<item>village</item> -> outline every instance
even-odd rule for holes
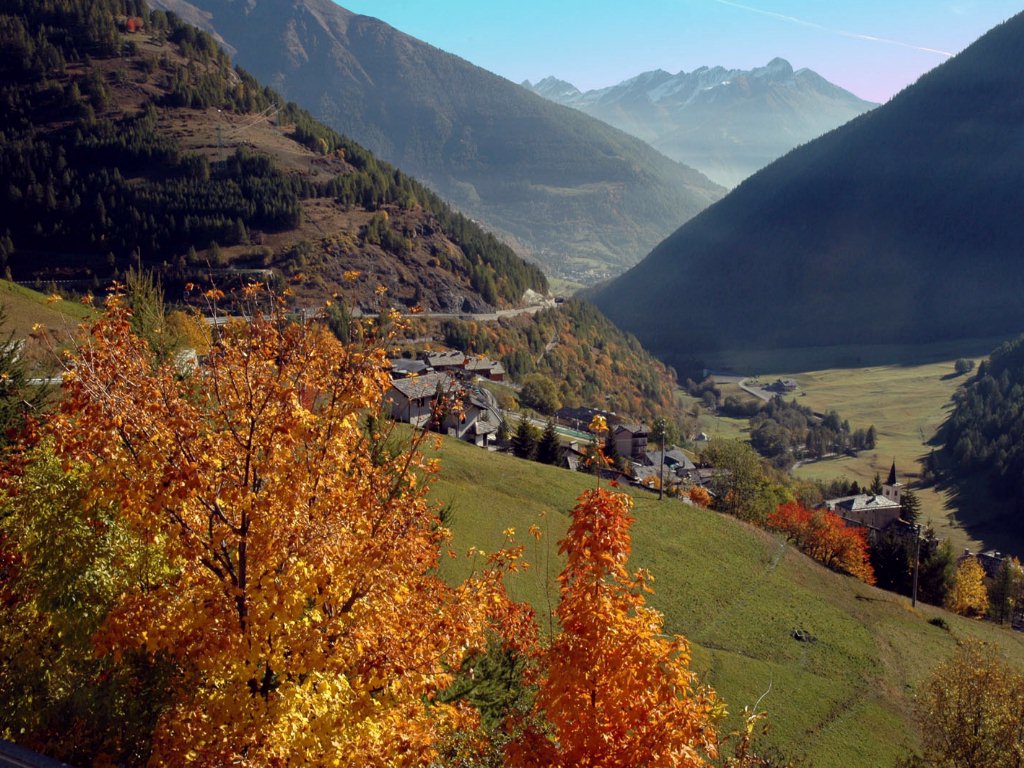
[[[501,362],[453,350],[420,352],[418,356],[391,359],[392,384],[384,398],[384,410],[395,421],[447,435],[489,451],[499,451],[552,464],[567,470],[597,474],[612,485],[629,486],[688,504],[712,505],[721,489],[729,484],[730,468],[712,466],[699,454],[665,442],[663,431],[604,409],[582,406],[562,406],[545,420],[527,409],[502,408],[487,383],[513,387]],[[919,561],[923,529],[914,512],[915,502],[898,476],[894,459],[885,480],[845,495],[822,500],[815,509],[835,514],[846,526],[862,531],[867,544],[877,548],[882,542],[895,542]],[[973,552],[966,548],[955,558],[956,567],[973,560],[988,583],[994,583],[1011,559],[997,550]],[[798,386],[792,379],[780,379],[762,387],[741,387],[760,399],[794,392]],[[1013,628],[1024,629],[1024,610],[1016,610],[1006,619]],[[695,436],[694,445],[706,444],[709,436],[702,432]],[[591,426],[598,423],[607,426],[607,432],[599,435]],[[524,450],[519,444],[527,433],[533,444]],[[915,572],[913,599],[917,599],[916,562],[912,562]],[[547,439],[554,447],[539,447]]]

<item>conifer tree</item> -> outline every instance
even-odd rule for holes
[[[514,455],[520,458],[529,459],[533,458],[536,451],[537,441],[536,430],[530,423],[525,414],[521,414],[519,422],[516,431],[512,438],[512,448]]]
[[[553,419],[549,419],[546,425],[536,449],[536,461],[551,465],[557,463],[559,456],[559,447],[560,445]]]
[[[1016,557],[1005,557],[989,588],[989,615],[992,620],[1001,623],[1012,621],[1024,594],[1024,570]]]

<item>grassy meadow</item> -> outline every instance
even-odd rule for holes
[[[650,602],[664,613],[666,632],[683,634],[693,643],[694,667],[736,713],[761,699],[773,726],[768,740],[792,757],[803,757],[816,768],[880,768],[894,765],[897,759],[918,744],[919,736],[911,714],[914,689],[932,668],[952,652],[959,637],[978,636],[996,643],[1013,662],[1024,665],[1024,637],[993,625],[965,620],[928,605],[911,609],[908,600],[828,571],[773,536],[731,518],[637,491],[632,567],[647,567],[656,578]],[[591,477],[491,453],[446,439],[439,453],[442,469],[432,493],[437,501],[449,505],[453,547],[461,556],[471,545],[487,550],[503,545],[503,530],[514,527],[533,567],[512,579],[511,595],[534,604],[542,630],[551,630],[550,610],[557,603],[558,539],[563,536],[575,497],[595,480]],[[445,575],[456,580],[481,564],[461,558],[444,561]],[[525,530],[536,522],[545,533],[538,543]],[[816,639],[802,643],[791,635],[799,628]],[[928,622],[939,615],[948,623],[948,631]]]
[[[829,459],[803,465],[796,471],[799,477],[825,480],[844,476],[862,485],[869,484],[877,472],[884,480],[894,459],[901,481],[914,486],[919,479],[923,461],[932,448],[931,441],[948,414],[951,396],[967,376],[954,376],[952,360],[909,366],[891,365],[852,369],[835,369],[786,375],[798,381],[800,388],[796,401],[817,411],[834,409],[856,429],[874,425],[878,433],[875,450],[861,452],[858,456]],[[934,526],[939,536],[951,539],[955,548],[975,548],[985,543],[972,538],[957,518],[948,493],[931,487],[914,488],[921,501],[921,521]]]
[[[0,280],[0,304],[5,310],[7,317],[6,327],[2,329],[4,334],[13,332],[16,338],[26,338],[37,323],[61,336],[73,331],[82,320],[89,316],[91,309],[75,301],[60,301],[49,304],[46,295],[6,280]]]
[[[748,420],[716,415],[709,412],[700,405],[700,399],[690,395],[684,390],[678,390],[676,394],[676,400],[682,410],[692,413],[696,406],[700,430],[711,438],[749,440],[750,429]],[[730,394],[736,394],[745,398],[750,397],[734,384],[724,384],[719,386],[723,394],[723,399]]]

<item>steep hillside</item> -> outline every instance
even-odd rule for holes
[[[890,768],[919,745],[920,735],[913,714],[913,695],[930,671],[953,652],[958,641],[973,636],[995,643],[1018,666],[1024,664],[1024,646],[1020,634],[988,623],[964,619],[922,603],[912,610],[908,600],[826,570],[778,539],[729,517],[637,491],[631,567],[648,567],[655,580],[649,602],[665,614],[665,632],[684,634],[694,645],[695,667],[726,701],[733,716],[758,701],[773,725],[767,740],[786,755],[816,768]],[[574,498],[594,482],[593,476],[543,466],[446,440],[441,451],[441,475],[432,492],[438,502],[450,505],[449,522],[457,552],[473,546],[490,551],[503,544],[505,529],[514,528],[526,546],[526,559],[534,566],[518,576],[511,589],[515,598],[529,600],[536,608],[541,629],[550,632],[549,611],[558,601],[557,575],[562,567],[555,544],[564,534]],[[448,559],[445,571],[453,578],[463,577],[474,564]],[[532,541],[525,530],[536,523],[544,534],[539,542]],[[795,630],[803,630],[807,643],[794,638]],[[947,623],[948,631],[930,622],[933,618]]]
[[[548,102],[514,84],[408,36],[375,19],[350,13],[327,0],[158,0],[162,6],[185,12],[193,6],[208,14],[209,25],[237,50],[238,62],[328,123],[431,185],[462,210],[500,232],[510,234],[521,251],[547,266],[553,273],[587,283],[636,263],[653,245],[724,192],[699,173],[667,159],[639,141],[577,112]]]
[[[643,349],[635,338],[619,330],[591,304],[571,298],[563,304],[529,315],[504,318],[494,324],[455,319],[433,322],[437,327],[436,335],[448,346],[467,352],[486,355],[502,362],[508,374],[518,382],[531,373],[543,374],[556,384],[560,405],[607,409],[628,418],[651,421],[660,417],[681,423],[681,417],[675,403],[676,380],[673,372]]]
[[[725,187],[732,187],[793,148],[818,137],[876,106],[829,82],[808,68],[795,71],[788,62],[777,57],[765,66],[748,71],[705,66],[688,73],[682,71],[674,75],[662,70],[647,72],[613,86],[583,93],[568,83],[549,78],[532,87],[528,82],[523,85],[551,100],[575,108],[638,137],[671,158],[695,168]]]
[[[389,302],[458,312],[518,303],[527,289],[546,291],[545,276],[415,181],[329,129],[231,64],[210,36],[161,12],[148,13],[138,0],[99,0],[87,5],[63,0],[40,4],[22,1],[7,4],[0,20],[0,132],[0,264],[15,279],[96,291],[136,262],[158,270],[172,294],[188,283],[214,282],[225,287],[247,279],[289,280],[299,301],[316,305],[335,292],[344,292],[354,306],[379,307],[378,285],[386,288]]]
[[[636,334],[649,349],[673,364],[716,351],[789,348],[849,344],[907,344],[1018,332],[1024,325],[1024,271],[1021,267],[1024,149],[1020,127],[1024,118],[1024,15],[1017,15],[877,109],[796,150],[744,182],[726,198],[678,230],[634,269],[597,292],[596,302],[617,324]]]

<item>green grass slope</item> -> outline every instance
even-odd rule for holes
[[[683,634],[694,644],[695,666],[704,681],[714,686],[734,714],[761,698],[773,724],[769,740],[787,754],[819,768],[877,768],[894,765],[898,757],[918,745],[919,734],[910,714],[914,689],[953,650],[958,638],[976,636],[997,643],[1012,661],[1024,664],[1024,638],[993,625],[965,620],[928,605],[912,609],[907,600],[826,570],[771,535],[721,515],[645,494],[636,496],[633,567],[650,568],[656,579],[650,603],[664,613],[666,632]],[[446,441],[441,449],[442,471],[432,493],[439,502],[450,504],[454,547],[460,554],[472,546],[491,550],[501,545],[505,528],[515,527],[533,567],[513,580],[512,595],[535,605],[542,629],[550,630],[549,611],[557,602],[556,577],[561,567],[556,552],[576,496],[595,479]],[[467,575],[474,564],[466,560],[449,560],[444,566],[451,579]],[[546,535],[536,544],[525,530],[536,522]],[[791,636],[799,628],[818,639],[814,643],[799,642]],[[949,623],[949,632],[927,622],[940,615]]]
[[[6,280],[0,280],[0,303],[6,315],[5,327],[0,331],[4,335],[13,332],[16,338],[22,339],[28,336],[36,325],[40,325],[59,335],[73,331],[81,322],[89,317],[92,311],[89,307],[77,302],[69,301],[50,302],[46,295]]]

